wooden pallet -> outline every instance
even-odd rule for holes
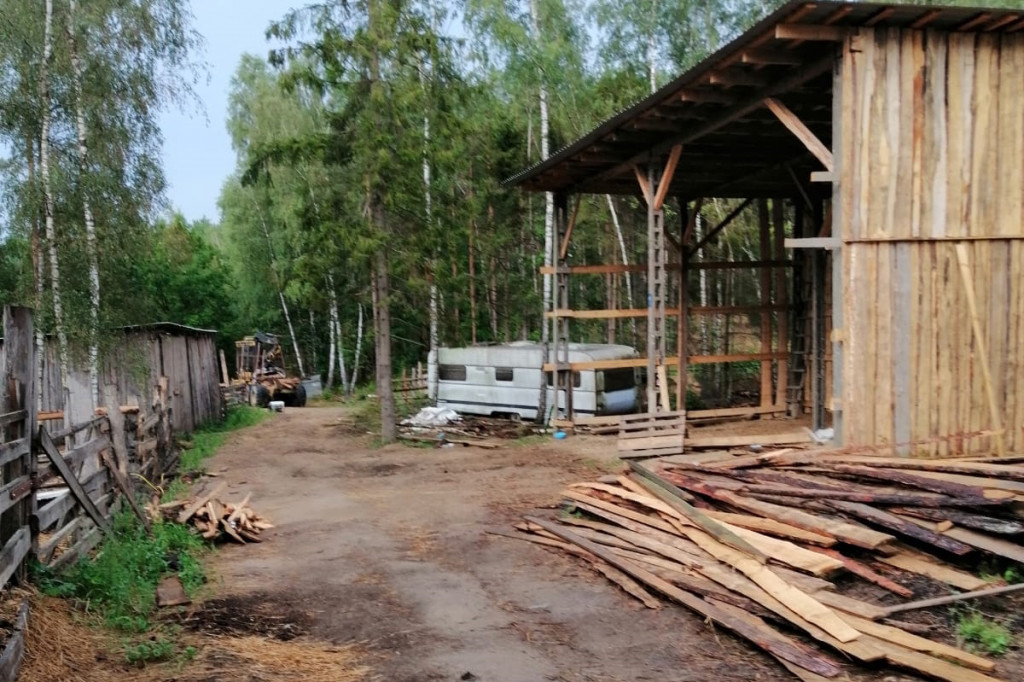
[[[680,454],[684,451],[685,412],[661,412],[627,415],[622,416],[619,423],[618,453],[620,458],[633,458],[656,457]]]

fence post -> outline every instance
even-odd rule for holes
[[[26,414],[16,438],[25,437],[29,443],[26,454],[3,466],[3,479],[6,483],[26,474],[34,479],[35,471],[34,443],[36,434],[35,367],[34,325],[32,309],[18,306],[5,306],[3,312],[4,357],[3,378],[3,414],[24,409]],[[4,546],[9,539],[21,529],[28,526],[30,518],[36,513],[36,499],[34,492],[29,494],[0,517],[0,547]],[[26,578],[26,561],[22,560],[14,573],[20,582]],[[32,533],[30,555],[35,553],[37,537]],[[8,431],[12,431],[18,427],[12,425]]]

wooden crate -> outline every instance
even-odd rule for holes
[[[683,453],[685,425],[685,412],[661,412],[626,415],[620,418],[619,427],[618,452],[620,458],[637,458],[673,455]]]

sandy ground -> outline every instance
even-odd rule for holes
[[[263,424],[233,435],[207,467],[232,486],[225,500],[253,492],[252,506],[276,522],[263,544],[224,547],[213,560],[214,596],[251,604],[258,609],[302,614],[301,636],[339,644],[359,643],[377,681],[478,680],[484,682],[574,682],[782,680],[792,678],[748,645],[718,632],[680,607],[649,611],[577,562],[525,542],[487,535],[487,529],[508,529],[522,514],[556,502],[564,483],[597,476],[614,467],[614,440],[582,436],[560,441],[535,438],[493,450],[474,448],[431,449],[395,445],[376,449],[352,412],[339,408],[290,409]]]

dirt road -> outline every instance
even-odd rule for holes
[[[214,559],[215,595],[266,613],[292,614],[296,634],[337,643],[361,643],[376,679],[391,682],[478,680],[482,682],[578,682],[775,680],[789,678],[756,651],[726,635],[718,636],[702,621],[677,607],[649,611],[577,563],[528,543],[486,535],[487,528],[507,528],[525,512],[556,503],[562,484],[600,474],[614,459],[613,441],[577,438],[559,442],[542,440],[490,450],[476,448],[426,449],[395,445],[376,449],[351,412],[337,408],[291,409],[260,425],[233,435],[207,468],[231,484],[228,500],[252,490],[254,507],[277,523],[262,545],[226,546]]]

